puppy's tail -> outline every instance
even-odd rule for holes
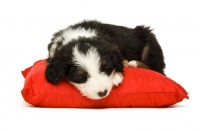
[[[148,42],[151,36],[152,38],[152,35],[155,36],[152,32],[152,28],[151,30],[150,27],[146,27],[143,25],[139,25],[141,26],[136,26],[134,29],[134,34],[139,41],[140,39],[141,43],[142,41],[144,45],[144,42]]]

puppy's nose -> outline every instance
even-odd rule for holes
[[[106,96],[107,92],[107,90],[102,91],[104,92],[98,92],[98,96],[101,97],[102,97]]]

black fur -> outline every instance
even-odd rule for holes
[[[71,41],[67,45],[63,45],[63,39],[62,34],[65,30],[60,31],[53,36],[52,42],[48,45],[49,53],[53,44],[57,44],[54,55],[53,57],[48,56],[47,63],[47,67],[45,73],[46,78],[49,82],[53,83],[57,83],[60,79],[65,78],[72,82],[78,83],[82,83],[86,82],[89,76],[85,70],[80,67],[77,67],[73,62],[72,58],[73,58],[72,54],[74,46],[78,46],[80,52],[86,54],[91,46],[95,47],[101,57],[101,67],[100,71],[104,72],[109,76],[114,69],[117,72],[123,72],[123,60],[129,60],[127,61],[135,60],[140,61],[149,67],[149,68],[162,74],[164,74],[164,70],[165,66],[163,53],[161,48],[156,39],[154,34],[151,31],[149,27],[141,26],[137,26],[133,29],[121,26],[117,26],[108,24],[104,24],[96,21],[84,21],[69,27],[75,29],[79,28],[92,29],[97,31],[97,37],[92,38],[88,38],[80,37],[79,39]],[[147,47],[147,52],[144,57],[142,57],[143,53],[145,47]],[[56,41],[56,37],[61,37],[62,39]]]
[[[110,44],[112,44],[117,45],[123,58],[129,61],[133,60],[137,60],[142,62],[146,65],[151,69],[160,73],[164,74],[164,70],[165,66],[163,53],[161,48],[155,36],[151,31],[149,27],[141,26],[137,26],[133,29],[121,26],[119,26],[107,24],[100,23],[96,21],[84,21],[84,22],[71,26],[75,29],[81,26],[85,28],[86,29],[96,29],[98,32],[98,37],[106,41]],[[142,60],[141,56],[143,50],[146,45],[150,46],[149,47],[149,50],[146,59]]]

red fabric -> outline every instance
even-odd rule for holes
[[[112,90],[109,96],[103,99],[99,100],[92,100],[82,96],[81,94],[75,87],[65,80],[60,81],[56,86],[47,82],[44,76],[44,72],[46,65],[45,59],[39,61],[35,62],[33,66],[26,69],[21,72],[25,78],[25,82],[24,87],[21,92],[23,97],[25,101],[36,106],[41,107],[54,107],[77,108],[115,108],[115,107],[119,108],[134,107],[163,107],[173,105],[181,101],[185,98],[189,99],[188,98],[187,93],[182,86],[177,83],[169,78],[164,76],[159,73],[146,69],[138,68],[124,68],[124,78],[123,82],[117,87]]]

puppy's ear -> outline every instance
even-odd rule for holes
[[[63,77],[67,69],[67,65],[66,65],[59,60],[57,59],[52,59],[48,61],[47,59],[47,66],[45,72],[45,76],[48,82],[49,81],[51,83],[55,84],[59,82]]]

